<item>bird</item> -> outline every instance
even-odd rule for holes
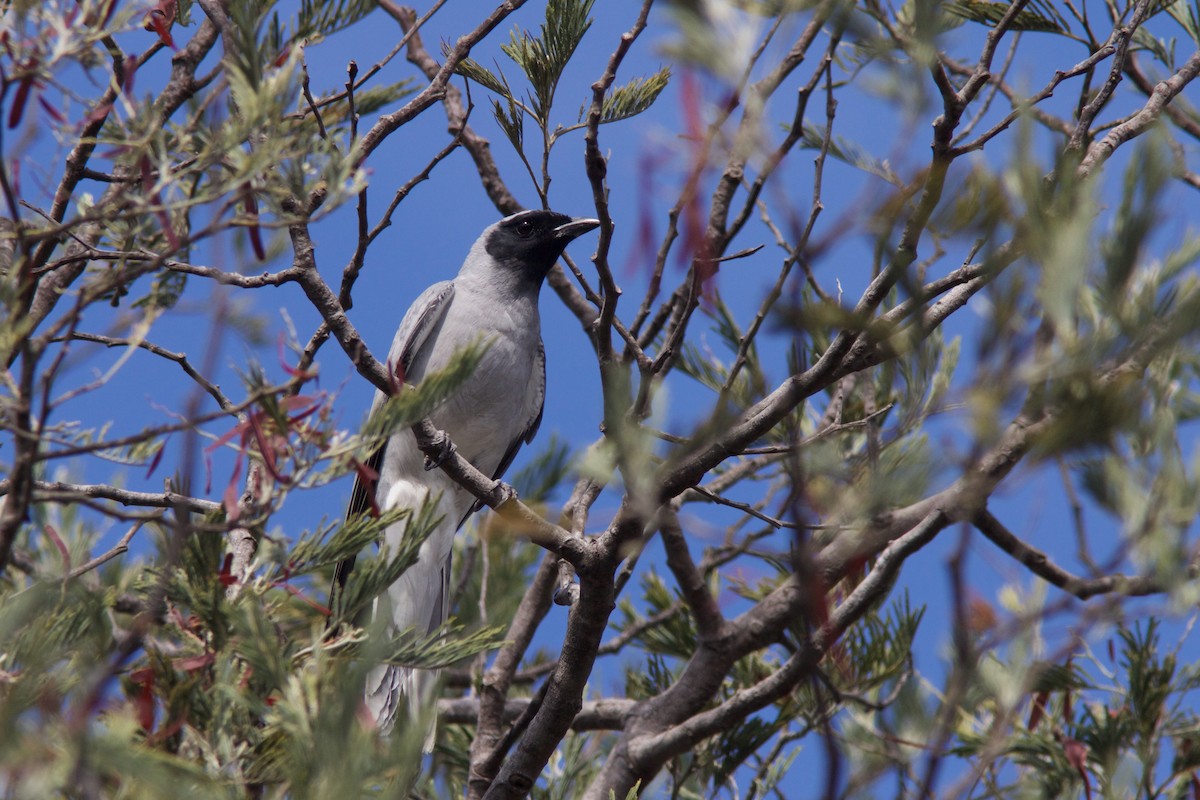
[[[461,348],[480,341],[486,348],[474,372],[428,415],[434,426],[448,435],[458,453],[484,474],[499,480],[523,444],[531,443],[541,423],[545,394],[545,356],[538,305],[543,280],[572,240],[600,226],[595,218],[575,218],[549,210],[524,210],[486,227],[470,249],[456,277],[429,286],[404,314],[388,354],[389,367],[407,383],[417,385],[425,375],[444,368]],[[452,546],[456,532],[480,505],[474,496],[425,459],[410,428],[391,435],[367,460],[368,470],[358,472],[347,514],[351,518],[370,509],[419,508],[428,499],[437,497],[439,522],[420,548],[418,560],[387,589],[393,634],[415,629],[420,635],[435,632],[447,620]],[[391,732],[405,699],[414,712],[432,699],[437,677],[433,672],[384,663],[368,671],[363,702],[381,733]],[[335,565],[331,602],[345,586],[354,564],[353,556]],[[385,530],[383,541],[394,553],[405,533],[404,520]],[[371,413],[382,405],[387,396],[377,391]],[[378,476],[372,486],[364,473]],[[432,750],[432,729],[425,750]]]

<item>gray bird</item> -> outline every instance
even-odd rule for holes
[[[487,348],[473,374],[429,416],[434,425],[449,435],[460,455],[485,474],[499,479],[524,443],[531,442],[541,422],[545,389],[545,363],[537,299],[545,277],[571,240],[599,226],[597,219],[575,219],[552,211],[533,210],[516,213],[486,228],[472,247],[455,279],[434,284],[422,293],[404,315],[388,355],[389,364],[411,384],[418,384],[427,373],[444,368],[459,349],[481,340]],[[373,491],[378,508],[419,508],[427,497],[440,496],[437,509],[440,523],[420,548],[418,560],[389,589],[393,633],[413,629],[422,634],[436,630],[446,621],[453,537],[477,506],[476,499],[441,470],[428,467],[410,429],[391,436],[367,463],[379,476]],[[365,702],[381,730],[388,732],[394,725],[402,697],[414,707],[429,699],[435,683],[427,672],[385,664],[368,673]],[[347,514],[358,515],[370,507],[369,487],[358,477]],[[343,588],[354,562],[350,558],[335,567],[333,596]],[[394,552],[404,534],[404,522],[387,528],[383,539]],[[384,394],[377,392],[372,413],[384,402]]]

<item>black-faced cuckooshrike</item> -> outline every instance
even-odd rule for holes
[[[431,422],[450,437],[461,455],[484,474],[500,478],[523,443],[531,442],[541,421],[545,388],[545,363],[538,307],[540,285],[569,242],[600,225],[596,219],[574,219],[552,211],[533,210],[516,213],[486,228],[471,248],[456,278],[429,286],[405,313],[389,352],[389,364],[411,384],[418,384],[427,373],[444,368],[458,350],[479,341],[487,347],[474,373],[429,415]],[[379,509],[420,508],[426,498],[440,496],[437,511],[442,520],[420,548],[419,559],[388,589],[394,633],[414,628],[420,633],[435,631],[447,618],[452,543],[456,531],[477,506],[476,499],[439,469],[429,469],[411,431],[406,429],[391,436],[367,463],[379,476],[373,491]],[[369,672],[364,700],[381,730],[389,731],[395,722],[402,697],[415,707],[432,693],[435,682],[429,672],[384,664]],[[355,484],[348,514],[360,514],[370,507],[369,486],[360,477]],[[394,552],[407,527],[403,521],[387,529],[383,539]],[[354,561],[349,559],[336,565],[334,594],[344,585]],[[380,391],[375,398],[372,414],[386,399]]]

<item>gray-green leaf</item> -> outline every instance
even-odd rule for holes
[[[648,77],[633,79],[624,85],[613,90],[604,99],[600,120],[602,124],[629,118],[648,110],[667,85],[671,74],[669,67],[664,67]]]

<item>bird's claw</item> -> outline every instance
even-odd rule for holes
[[[451,439],[443,432],[439,432],[438,438],[434,440],[433,445],[437,450],[435,456],[431,458],[430,454],[425,454],[423,463],[425,471],[430,471],[441,466],[456,450],[456,447]]]

